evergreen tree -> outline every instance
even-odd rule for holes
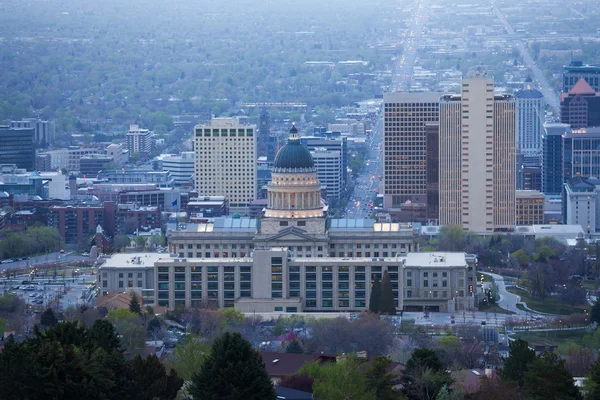
[[[600,359],[592,364],[588,373],[587,378],[584,384],[586,395],[586,400],[600,400]]]
[[[392,375],[388,371],[392,361],[388,357],[380,356],[376,356],[371,361],[371,367],[366,373],[366,386],[375,390],[375,395],[377,400],[390,400],[398,398],[392,390]]]
[[[382,283],[381,295],[380,308],[380,313],[390,315],[396,315],[396,307],[393,294],[391,282],[389,276],[387,269],[383,274]]]
[[[190,395],[197,399],[218,400],[273,400],[277,397],[261,356],[238,332],[232,334],[227,332],[215,340],[211,350],[211,354],[207,357],[198,373],[193,376],[189,390]]]
[[[600,325],[600,302],[598,298],[597,298],[592,307],[590,313],[590,320],[591,322],[595,322]]]
[[[375,275],[375,277],[371,288],[371,292],[369,302],[369,311],[376,313],[380,313],[381,297],[381,286],[378,275]]]
[[[517,382],[520,387],[523,387],[523,377],[527,370],[530,363],[536,359],[535,352],[531,349],[529,349],[528,342],[521,339],[518,339],[510,343],[509,357],[505,360],[503,368],[500,372],[501,379]]]
[[[129,311],[131,312],[139,315],[141,312],[141,307],[136,294],[134,293],[132,293],[132,297],[129,306]]]
[[[406,364],[402,379],[405,392],[410,399],[429,400],[433,400],[444,386],[449,386],[452,382],[452,378],[437,355],[434,350],[423,348],[417,348],[413,353],[411,357]]]
[[[129,384],[127,388],[130,399],[139,399],[158,400],[175,399],[179,391],[183,385],[183,381],[172,368],[169,374],[167,375],[165,367],[155,354],[144,358],[138,355],[128,362],[128,370]]]
[[[523,378],[523,389],[527,399],[532,400],[545,400],[549,399],[572,400],[580,400],[583,398],[579,390],[574,384],[572,377],[566,368],[564,360],[554,353],[546,352],[541,357],[537,358],[529,364],[528,369]]]
[[[40,324],[45,327],[51,327],[55,326],[58,322],[58,321],[53,310],[49,308],[48,307],[41,315],[40,320]]]
[[[293,340],[295,341],[292,341],[286,346],[285,351],[287,353],[299,354],[303,354],[305,352],[304,351],[302,347],[298,342],[299,341]]]

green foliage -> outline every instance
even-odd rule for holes
[[[546,352],[542,356],[537,358],[529,364],[523,378],[523,389],[527,398],[533,400],[559,399],[564,400],[577,400],[582,399],[581,394],[574,384],[572,377],[565,366],[564,360],[560,358],[555,353]]]
[[[370,368],[366,374],[366,386],[375,390],[375,398],[378,400],[391,400],[397,398],[396,394],[393,393],[392,386],[393,375],[387,372],[392,362],[388,357],[378,356],[372,358]]]
[[[168,364],[186,381],[191,381],[194,374],[201,370],[203,363],[210,353],[210,345],[200,337],[191,335],[184,340],[179,342],[168,359]]]
[[[349,357],[341,362],[320,364],[316,362],[306,364],[296,373],[301,374],[305,374],[314,379],[313,388],[313,396],[318,399],[339,400],[353,399],[362,400],[376,400],[374,388],[368,386],[364,369],[365,369],[363,362],[354,357]]]
[[[287,344],[286,348],[285,349],[285,353],[301,354],[305,353],[302,347],[298,341],[294,340]]]
[[[586,392],[586,400],[596,400],[600,399],[600,358],[592,364],[588,373],[586,381],[584,383],[584,388]]]
[[[131,293],[131,298],[129,306],[129,311],[132,313],[139,315],[141,314],[141,307],[137,296],[135,292]]]
[[[7,324],[5,319],[1,317],[0,318],[0,336],[3,336],[5,331],[7,327]]]
[[[174,399],[182,383],[174,372],[168,375],[156,357],[126,361],[120,350],[119,341],[109,321],[97,321],[91,329],[87,329],[74,322],[59,323],[43,332],[35,329],[33,336],[28,337],[24,342],[18,343],[11,339],[6,341],[4,351],[0,353],[0,398],[7,400],[28,399],[88,399],[97,400],[118,399],[129,400]]]
[[[461,391],[457,390],[452,390],[448,389],[448,385],[444,385],[440,391],[438,393],[436,400],[464,400],[465,396],[464,395]]]
[[[396,315],[396,307],[392,289],[392,285],[390,280],[389,275],[386,269],[383,274],[381,290],[381,297],[379,309],[380,313],[388,315]]]
[[[27,256],[35,254],[41,254],[61,250],[63,241],[56,229],[45,226],[35,226],[28,229],[24,232],[8,232],[0,231],[0,258],[11,258]]]
[[[406,365],[402,379],[404,385],[405,391],[409,398],[424,400],[434,400],[442,387],[452,384],[452,379],[434,350],[423,348],[417,348],[413,353]]]
[[[592,307],[590,313],[590,318],[591,322],[595,322],[600,325],[600,302],[598,298],[597,298]]]
[[[203,399],[224,399],[273,400],[277,397],[261,356],[239,333],[231,334],[227,332],[215,340],[210,354],[205,360],[200,370],[193,376],[189,392],[194,398]]]
[[[48,308],[41,314],[40,319],[40,324],[46,327],[51,327],[55,326],[58,322],[58,320],[55,315],[53,310],[49,308]]]
[[[529,366],[535,359],[535,352],[529,348],[529,346],[527,342],[521,339],[518,339],[510,343],[509,357],[505,360],[503,368],[500,372],[500,376],[504,380],[516,382],[521,387],[523,387],[523,383],[524,375],[527,371]]]
[[[369,311],[375,313],[379,313],[381,310],[381,297],[382,295],[381,290],[381,286],[378,275],[376,275],[372,284],[369,302]]]
[[[137,319],[138,315],[134,312],[133,312],[128,309],[122,308],[117,309],[109,310],[107,319],[113,323],[117,323],[123,321],[133,320]]]
[[[523,249],[519,249],[511,254],[511,256],[516,258],[518,261],[521,267],[525,267],[531,262],[530,258]]]
[[[225,318],[224,320],[226,325],[232,327],[238,326],[244,322],[246,316],[242,312],[238,311],[233,308],[225,308],[219,310]]]

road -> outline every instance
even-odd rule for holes
[[[524,62],[534,75],[535,80],[539,85],[538,89],[542,92],[546,101],[552,109],[555,116],[560,117],[560,103],[557,95],[551,87],[541,71],[537,66],[526,47],[523,41],[519,39],[513,39],[514,45],[519,51]],[[494,12],[497,17],[503,24],[508,35],[513,36],[515,34],[514,30],[508,21],[498,8],[495,6],[492,0],[492,5]]]
[[[85,260],[89,257],[85,257],[72,253],[66,253],[54,252],[47,255],[40,256],[36,257],[32,256],[27,260],[17,261],[10,263],[6,263],[0,264],[0,272],[4,272],[7,270],[16,269],[20,269],[27,266],[31,266],[39,264],[44,264],[56,261],[62,261],[69,260],[67,261]]]
[[[478,271],[481,273],[492,277],[499,288],[500,301],[497,304],[502,308],[506,310],[511,311],[518,315],[524,315],[528,312],[519,309],[515,306],[520,302],[520,297],[507,291],[504,279],[501,275],[496,274],[482,271]]]

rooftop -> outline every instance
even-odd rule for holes
[[[403,259],[404,265],[407,267],[440,267],[463,266],[467,266],[466,253],[454,252],[431,252],[429,253],[408,253]]]
[[[106,261],[102,266],[103,268],[110,267],[150,267],[154,266],[154,263],[160,259],[168,257],[168,255],[160,253],[116,253],[106,260]]]
[[[373,219],[359,218],[354,219],[352,218],[342,218],[338,219],[329,219],[329,230],[333,232],[348,231],[394,232],[412,230],[412,225],[409,223],[376,223]]]

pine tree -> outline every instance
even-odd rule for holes
[[[132,293],[132,297],[129,306],[129,311],[139,315],[141,312],[141,308],[136,294],[134,293]]]
[[[58,322],[58,321],[53,310],[49,308],[48,308],[41,314],[40,321],[41,325],[45,326],[46,327],[51,327],[55,326]]]
[[[553,353],[547,352],[530,363],[527,372],[525,372],[523,380],[523,389],[527,398],[533,400],[557,399],[566,400],[579,400],[583,399],[579,389],[575,387],[572,377],[565,365],[565,361]]]
[[[523,377],[529,366],[535,359],[535,353],[533,350],[529,349],[528,342],[521,339],[518,339],[510,343],[509,357],[505,360],[503,368],[500,372],[501,379],[517,382],[521,388],[523,385]]]
[[[227,332],[215,340],[210,354],[204,362],[200,370],[192,379],[189,393],[195,398],[201,399],[260,400],[276,400],[276,394],[261,356],[238,332],[232,334]]]
[[[375,313],[379,313],[381,309],[381,286],[378,275],[375,275],[375,277],[371,288],[371,292],[369,302],[369,311]]]
[[[305,352],[304,351],[302,347],[298,342],[299,341],[293,340],[295,341],[292,341],[286,346],[285,351],[287,353],[299,354],[303,354]]]
[[[391,282],[389,276],[387,269],[383,274],[381,294],[380,309],[380,313],[390,315],[396,315],[396,308],[392,288]]]

